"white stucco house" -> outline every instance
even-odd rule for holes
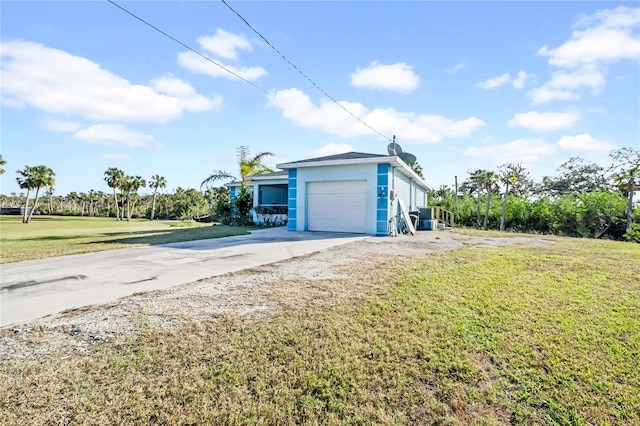
[[[254,196],[254,222],[263,224],[263,218],[268,217],[272,224],[286,224],[289,231],[322,231],[356,233],[375,235],[387,235],[389,219],[398,213],[392,211],[392,201],[394,196],[403,201],[409,211],[427,205],[427,191],[432,188],[397,156],[351,152],[347,153],[278,164],[280,171],[251,177],[250,182]],[[241,183],[233,183],[226,185],[230,188],[232,205]]]

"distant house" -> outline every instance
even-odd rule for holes
[[[397,156],[351,152],[347,153],[308,159],[276,165],[282,171],[250,177],[250,183],[254,196],[253,219],[257,223],[286,224],[290,231],[323,231],[357,233],[373,235],[388,235],[388,220],[398,212],[392,212],[392,200],[394,196],[403,201],[409,210],[416,210],[419,206],[427,206],[427,191],[432,188]],[[232,205],[241,183],[236,182],[226,185],[230,188]]]

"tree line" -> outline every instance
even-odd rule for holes
[[[18,194],[0,195],[0,207],[5,208],[22,208],[23,223],[28,223],[36,212],[43,214],[83,216],[112,217],[118,220],[129,221],[133,218],[162,219],[211,219],[217,204],[223,201],[228,205],[229,191],[226,187],[211,188],[201,191],[191,188],[187,189],[179,187],[172,193],[160,192],[166,188],[167,182],[163,176],[154,175],[148,181],[140,176],[128,175],[120,169],[112,168],[107,169],[104,174],[105,183],[111,190],[111,194],[98,190],[91,190],[87,192],[71,192],[65,195],[55,195],[55,172],[45,165],[25,166],[17,171],[19,187],[25,191]],[[151,194],[139,194],[140,189],[148,187],[153,190]],[[0,165],[4,166],[5,162],[0,156]]]
[[[574,157],[560,165],[553,176],[545,176],[537,183],[532,180],[522,163],[506,163],[494,170],[472,169],[457,190],[445,185],[430,193],[429,202],[453,212],[457,224],[471,227],[562,235],[582,237],[640,241],[640,207],[634,203],[634,191],[640,190],[640,151],[628,147],[611,151],[609,155],[611,162],[610,167],[603,167],[579,157]]]

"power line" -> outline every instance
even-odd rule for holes
[[[223,4],[233,12],[240,19],[257,35],[270,47],[285,61],[290,65],[302,76],[324,95],[336,104],[354,118],[372,131],[385,139],[390,140],[390,138],[372,127],[350,111],[329,94],[304,73],[293,63],[287,58],[258,31],[240,14],[228,4],[226,0],[221,0]]]
[[[215,65],[258,90],[269,96],[270,94],[268,91],[260,87],[220,64],[203,54],[186,44],[165,32],[155,26],[147,21],[131,12],[118,4],[111,0],[106,0],[110,3],[136,19],[180,45],[211,63]]]
[[[242,81],[250,85],[268,96],[272,96],[272,93],[255,84],[215,61],[188,45],[155,26],[149,22],[111,0],[105,0],[139,21],[178,44],[227,72]],[[241,19],[260,37],[288,63],[302,75],[306,79],[323,94],[358,121],[377,134],[385,139],[389,140],[391,139],[375,129],[358,117],[341,104],[312,80],[290,61],[275,47],[263,36],[256,30],[240,15],[223,0],[221,1]],[[356,136],[356,138],[361,139],[369,143],[375,144],[361,137]]]

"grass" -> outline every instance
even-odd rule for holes
[[[185,329],[166,331],[149,326],[142,334],[125,342],[99,344],[85,354],[52,353],[0,362],[0,424],[331,424],[557,424],[561,425],[608,424],[640,424],[640,260],[640,245],[606,241],[556,238],[553,247],[518,246],[489,249],[466,248],[422,258],[388,258],[369,256],[356,279],[376,285],[357,300],[316,303],[289,308],[262,321],[249,322],[231,315],[188,324]]]
[[[234,227],[206,224],[189,221],[152,221],[141,219],[135,219],[130,222],[121,222],[111,218],[44,216],[34,216],[30,224],[22,224],[21,217],[15,216],[0,215],[0,263],[15,262],[56,256],[100,251],[120,248],[213,238],[244,234],[256,227]]]

